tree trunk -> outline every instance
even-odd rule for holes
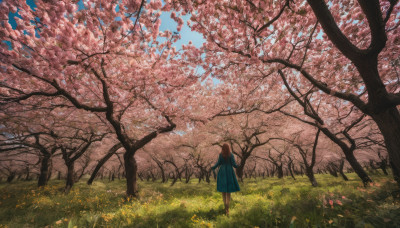
[[[348,179],[344,172],[342,171],[344,170],[339,170],[339,172],[342,177],[345,181],[348,181]],[[365,182],[364,185],[366,184]]]
[[[53,162],[50,158],[49,164],[48,173],[47,181],[49,181],[52,175],[53,167]]]
[[[137,164],[135,159],[133,155],[133,153],[128,153],[128,151],[124,153],[124,158],[125,170],[127,185],[127,191],[126,193],[128,197],[136,197],[138,192],[137,179]]]
[[[152,183],[153,182],[157,179],[156,178],[153,172],[151,171],[150,170],[150,175],[152,179]]]
[[[203,178],[203,173],[201,170],[198,176],[198,181],[199,179],[198,183],[200,183]]]
[[[313,187],[317,187],[318,185],[318,184],[315,178],[312,168],[307,168],[306,171],[306,175],[309,179]]]
[[[364,185],[365,186],[372,181],[368,175],[356,159],[353,153],[353,151],[349,152],[346,152],[345,155],[346,159],[359,177],[360,177]]]
[[[211,170],[210,172],[204,171],[205,173],[206,182],[209,183],[210,183]]]
[[[138,173],[138,177],[139,177],[141,181],[144,181],[143,177],[143,173]],[[120,179],[119,176],[119,172],[118,175],[118,179]]]
[[[385,176],[386,175],[387,176],[388,175],[387,168],[386,170],[387,165],[385,161],[381,161],[379,164],[379,168],[381,168]]]
[[[329,164],[327,168],[328,171],[330,175],[335,176],[333,177],[338,177],[336,168],[331,165],[333,164]]]
[[[123,144],[119,143],[113,146],[113,147],[109,149],[108,153],[102,158],[99,161],[89,179],[87,182],[88,185],[91,185],[100,169],[112,156],[113,155],[123,146],[121,145]]]
[[[50,156],[44,156],[41,161],[40,174],[39,173],[38,183],[38,187],[47,185],[48,180],[49,168]]]
[[[48,173],[47,181],[49,181],[52,176],[52,165],[50,165]],[[50,163],[51,163],[51,162],[50,161]]]
[[[292,163],[289,163],[288,168],[290,174],[293,179],[296,180],[296,179],[293,173],[292,167]]]
[[[277,167],[276,165],[277,171],[277,176],[279,179],[283,178],[284,174],[283,173],[283,165],[278,165]]]
[[[396,182],[400,185],[400,116],[399,112],[396,107],[392,107],[378,114],[372,116],[376,122],[384,138],[389,157],[389,159],[393,173],[394,178]]]
[[[189,183],[190,179],[193,174],[193,172],[189,171],[188,167],[186,165],[185,170],[185,182],[186,184]]]
[[[26,174],[25,181],[29,181],[31,179],[30,174],[30,169],[28,165],[26,168]]]
[[[161,165],[158,165],[159,169],[160,169],[162,181],[160,182],[164,183],[167,182],[166,176],[163,168]]]
[[[341,161],[339,168],[339,172],[342,177],[345,181],[348,181],[348,179],[346,175],[344,173],[344,163],[345,163],[344,159],[342,160]]]
[[[11,183],[13,179],[14,179],[16,175],[15,172],[11,172],[8,176],[7,178],[7,182],[10,183]]]
[[[240,164],[236,169],[236,170],[237,178],[238,176],[240,182],[243,182],[243,173],[244,165]]]
[[[66,186],[64,192],[68,194],[73,185],[75,181],[74,168],[74,162],[71,162],[67,163],[67,173]]]

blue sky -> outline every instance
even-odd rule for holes
[[[185,22],[180,32],[181,38],[175,45],[179,49],[183,44],[187,45],[190,40],[196,47],[200,47],[205,41],[205,40],[201,34],[196,32],[192,31],[191,30],[187,24],[187,20],[189,20],[190,16],[191,15],[186,15],[182,17],[182,18]],[[177,23],[170,17],[171,13],[169,12],[163,12],[160,18],[161,19],[161,23],[160,30],[163,31],[165,30],[176,31]]]
[[[178,50],[180,49],[182,45],[186,45],[190,40],[196,47],[200,47],[205,41],[202,35],[196,32],[192,31],[191,30],[186,23],[188,19],[189,21],[190,15],[186,15],[182,17],[182,18],[185,22],[180,32],[181,38],[180,40],[176,42],[173,46],[175,46]],[[163,12],[160,18],[161,19],[161,23],[160,30],[162,31],[169,30],[173,32],[176,31],[177,23],[170,17],[171,13],[169,12]],[[10,18],[9,22],[15,29],[16,23],[14,17],[19,15],[17,13],[15,14],[9,13],[9,18]],[[35,7],[34,0],[26,0],[27,4],[31,6],[33,8]],[[78,3],[79,8],[83,8],[83,4],[81,0]],[[1,4],[2,0],[0,0]]]

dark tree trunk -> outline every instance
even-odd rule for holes
[[[204,171],[205,174],[205,178],[207,183],[210,183],[210,180],[211,172]]]
[[[8,176],[7,178],[7,182],[10,183],[11,183],[13,179],[14,179],[16,175],[15,172],[11,172]]]
[[[244,163],[242,166],[242,162],[236,169],[237,178],[238,177],[240,182],[243,182],[243,175]]]
[[[341,171],[339,171],[340,174],[345,181],[348,181],[348,178],[343,171],[342,169]]]
[[[328,171],[330,175],[335,176],[333,177],[338,177],[338,176],[337,172],[336,167],[334,167],[331,163],[327,168]]]
[[[174,177],[173,179],[172,177],[172,181],[170,185],[171,186],[173,186],[176,182],[178,179],[179,178]]]
[[[378,114],[372,116],[376,122],[384,138],[389,157],[389,159],[395,181],[400,185],[400,117],[399,112],[396,107],[392,107]]]
[[[379,168],[382,169],[382,170],[384,174],[384,175],[388,175],[387,168],[387,163],[385,161],[381,161],[379,164]]]
[[[370,167],[372,173],[376,173],[376,168],[374,163],[375,161],[371,159],[370,159],[369,163],[369,167]]]
[[[136,197],[138,192],[137,179],[137,164],[135,159],[132,153],[125,152],[124,155],[125,172],[126,176],[127,186],[127,192],[126,192],[128,197]]]
[[[156,181],[156,178],[153,172],[151,171],[150,170],[150,175],[152,179],[152,182]]]
[[[345,162],[343,158],[340,163],[339,170],[339,172],[342,177],[345,181],[348,181],[348,179],[344,172],[344,164]]]
[[[30,173],[30,169],[28,165],[26,168],[26,174],[25,181],[27,181],[31,180]]]
[[[123,144],[119,143],[110,148],[110,149],[106,155],[98,161],[98,163],[95,168],[91,176],[87,182],[88,185],[91,185],[93,182],[96,176],[100,169],[122,146],[122,145]]]
[[[47,185],[49,173],[49,170],[50,156],[44,156],[41,161],[40,174],[39,173],[38,183],[38,187]]]
[[[48,174],[47,181],[49,181],[52,175],[53,169],[53,163],[51,159],[50,159],[48,171]]]
[[[292,167],[292,163],[289,163],[288,168],[290,174],[293,179],[296,180],[296,179],[293,173]]]
[[[315,178],[314,173],[312,169],[313,168],[306,168],[306,175],[310,181],[313,187],[317,187],[318,185],[318,184]]]
[[[50,165],[48,173],[47,181],[49,181],[52,176],[52,167],[51,163],[53,162],[50,162]]]
[[[186,167],[185,170],[185,183],[189,183],[190,179],[193,174],[194,173],[187,168],[189,167]]]
[[[144,180],[143,177],[143,173],[141,172],[142,173],[138,173],[138,176],[142,182]],[[119,177],[119,173],[118,175],[118,179],[121,179]]]
[[[284,174],[283,173],[283,165],[281,164],[282,165],[278,165],[276,166],[277,170],[276,169],[277,173],[277,177],[280,179],[283,178]]]
[[[346,152],[345,155],[346,159],[357,174],[361,179],[364,185],[365,186],[372,181],[368,175],[357,160],[354,155],[353,152]]]
[[[198,183],[200,183],[203,178],[203,174],[201,170],[198,176]]]
[[[270,170],[270,174],[269,177],[274,177],[277,170],[276,166],[275,166]]]
[[[67,173],[66,186],[64,191],[65,193],[69,193],[70,190],[75,182],[74,164],[74,163],[75,162],[68,162],[67,165]]]
[[[189,176],[185,177],[185,182],[186,184],[190,182],[191,175],[187,175]]]
[[[157,166],[159,167],[161,175],[162,181],[160,182],[164,183],[167,182],[167,181],[163,167],[161,165]]]

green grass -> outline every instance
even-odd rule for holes
[[[65,182],[53,180],[44,188],[37,189],[36,182],[28,182],[0,183],[0,227],[161,227],[383,227],[400,227],[400,203],[398,199],[394,199],[392,193],[396,191],[396,185],[390,177],[380,176],[372,176],[375,181],[373,185],[364,188],[358,178],[353,174],[349,174],[349,181],[345,182],[341,179],[326,175],[315,175],[321,187],[312,188],[305,176],[299,178],[295,181],[290,178],[247,179],[241,185],[241,192],[233,193],[229,218],[225,216],[223,206],[221,193],[216,192],[216,184],[214,180],[209,184],[195,180],[188,184],[177,182],[174,187],[169,187],[170,183],[162,184],[158,182],[139,182],[140,192],[138,198],[129,200],[125,199],[125,180],[117,180],[113,182],[103,181],[95,181],[92,186],[85,185],[85,181],[78,182],[67,196],[61,192]]]

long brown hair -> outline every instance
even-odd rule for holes
[[[229,145],[225,143],[226,144],[223,144],[221,153],[222,155],[225,159],[229,158],[229,157],[231,154],[230,150]]]

